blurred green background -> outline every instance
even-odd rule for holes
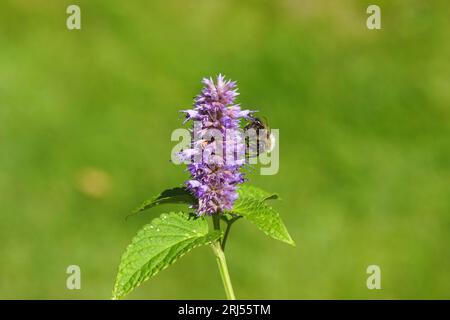
[[[187,177],[183,167],[170,164],[170,133],[182,123],[178,110],[189,106],[201,87],[200,78],[221,73],[238,81],[242,106],[260,110],[269,120],[272,127],[280,129],[280,172],[274,176],[250,175],[251,183],[281,194],[283,200],[275,203],[298,246],[294,248],[270,239],[245,220],[235,224],[227,249],[230,272],[238,298],[252,299],[371,298],[450,298],[450,9],[448,1],[397,0],[393,1],[255,0],[133,1],[1,0],[0,11],[0,298],[109,299],[121,254],[140,227],[158,214],[182,207],[164,206],[126,221],[125,216],[143,200],[165,188],[177,186]],[[225,297],[211,248],[198,248],[128,296],[137,299],[219,299]],[[77,3],[81,8],[82,29],[70,31],[66,29],[66,6]],[[367,5],[378,4],[382,10],[382,30],[373,31],[366,29]],[[66,290],[66,267],[72,264],[81,266],[82,290]],[[382,269],[382,290],[366,289],[366,268],[373,263]]]

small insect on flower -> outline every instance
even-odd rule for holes
[[[257,117],[249,117],[248,124],[243,128],[246,133],[246,145],[247,147],[246,158],[248,162],[249,157],[256,157],[263,153],[272,151],[275,143],[275,139],[271,132],[268,122],[266,118],[261,119]]]

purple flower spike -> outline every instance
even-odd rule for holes
[[[198,200],[197,215],[211,215],[232,209],[234,202],[237,198],[236,186],[244,181],[244,177],[240,170],[244,163],[245,147],[244,140],[239,130],[241,118],[248,118],[253,111],[247,110],[242,110],[235,100],[238,94],[235,82],[227,80],[220,74],[215,82],[211,79],[203,78],[204,86],[200,94],[194,99],[194,109],[181,111],[187,114],[185,121],[194,120],[192,149],[185,150],[182,154],[183,159],[191,158],[191,163],[187,166],[192,178],[186,182],[186,187]]]

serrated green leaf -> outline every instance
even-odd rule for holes
[[[257,226],[261,230],[273,238],[295,246],[295,243],[289,234],[279,214],[270,206],[263,201],[275,198],[276,194],[272,194],[255,187],[247,186],[241,186],[238,191],[239,197],[235,202],[232,212],[242,216]]]
[[[143,211],[153,207],[160,204],[174,204],[179,203],[194,204],[196,200],[194,196],[188,192],[185,188],[178,187],[176,188],[168,189],[164,191],[158,195],[153,197],[150,199],[145,201],[137,208],[130,214],[132,215],[137,214]]]
[[[256,187],[250,185],[246,185],[244,184],[239,186],[238,191],[239,196],[247,197],[251,197],[262,201],[279,199],[279,195],[276,193],[270,193],[266,191]]]
[[[208,224],[205,218],[194,218],[185,213],[184,212],[164,214],[159,218],[154,219],[151,223],[143,227],[133,239],[131,243],[122,257],[113,293],[113,299],[120,299],[142,283],[159,272],[167,267],[189,251],[198,246],[205,245],[217,240],[221,237],[221,232],[217,231],[209,232]]]

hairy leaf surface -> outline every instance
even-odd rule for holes
[[[239,197],[235,202],[232,212],[242,216],[254,224],[265,233],[273,238],[295,246],[295,243],[289,234],[278,212],[266,203],[265,200],[278,198],[277,194],[267,192],[261,189],[251,186],[243,186],[238,189]]]
[[[208,232],[208,224],[205,218],[195,218],[185,213],[179,212],[175,213],[163,214],[141,229],[133,239],[131,243],[122,257],[113,293],[113,299],[120,299],[142,283],[170,265],[182,256],[194,248],[199,246],[208,244],[220,238],[221,234],[219,231]]]

